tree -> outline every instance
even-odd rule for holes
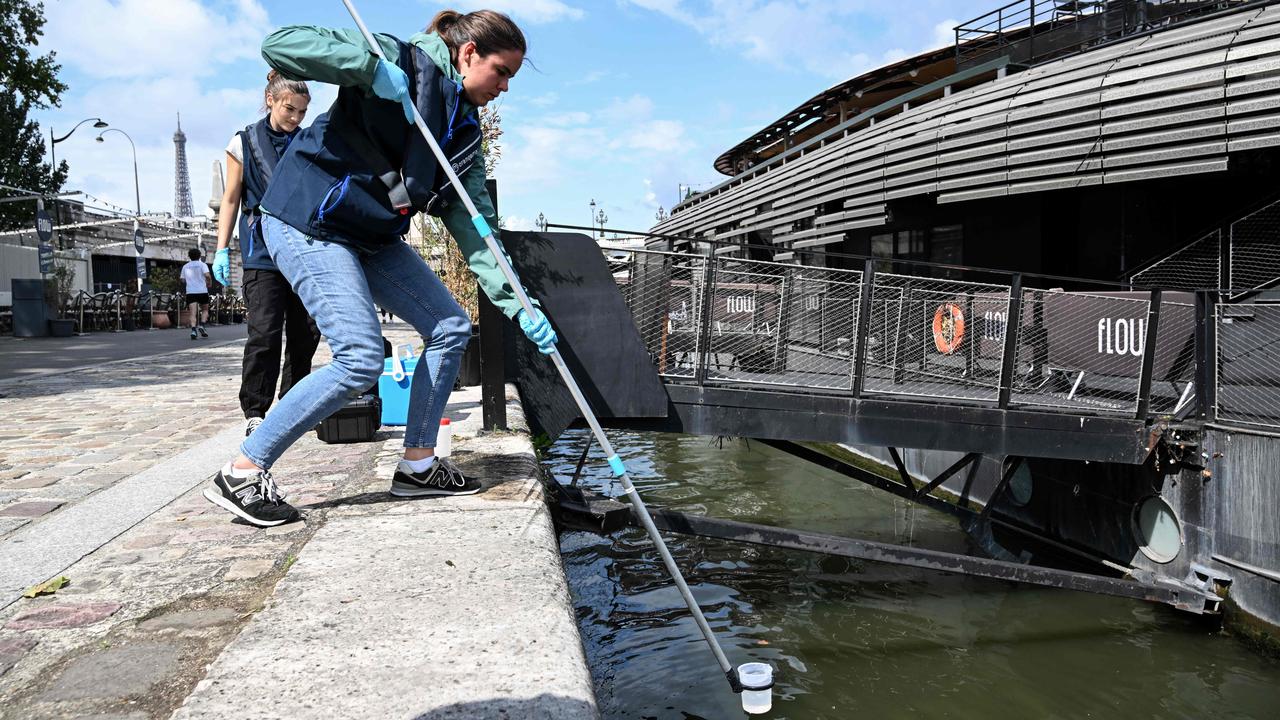
[[[55,170],[44,158],[45,146],[39,125],[28,118],[32,111],[60,105],[60,95],[68,88],[57,76],[60,66],[56,61],[54,51],[38,57],[33,54],[33,48],[42,34],[45,21],[43,3],[29,0],[0,0],[0,183],[54,195],[62,188],[67,176],[67,165],[64,160]],[[0,203],[0,228],[31,227],[35,212],[35,202]]]
[[[477,285],[462,254],[441,221],[423,213],[416,220],[422,243],[416,248],[421,256],[436,270],[442,281],[474,323],[478,320],[478,290]],[[503,133],[501,126],[501,118],[496,108],[482,107],[479,112],[482,137],[481,147],[484,154],[486,175],[491,176],[502,153],[500,138]]]

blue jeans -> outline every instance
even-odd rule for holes
[[[460,367],[460,359],[471,337],[471,325],[464,311],[420,256],[405,243],[395,243],[370,254],[360,253],[344,245],[317,240],[267,214],[261,219],[267,248],[281,273],[286,277],[332,348],[333,362],[294,385],[241,447],[242,454],[266,470],[302,435],[376,383],[384,368],[384,354],[377,305],[383,306],[413,326],[427,341],[412,380],[404,445],[410,448],[435,448],[439,424]]]

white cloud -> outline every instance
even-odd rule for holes
[[[918,51],[945,46],[953,42],[955,21],[936,22],[942,5],[955,12],[957,4],[974,6],[975,13],[989,10],[985,5],[967,0],[798,0],[791,2],[769,0],[623,0],[631,5],[660,14],[696,30],[714,45],[736,50],[748,59],[832,79],[843,79],[885,63],[902,59]],[[933,36],[926,46],[910,51],[889,44],[906,40],[917,43],[921,26],[934,28]]]
[[[95,78],[129,78],[172,76],[198,77],[216,74],[220,66],[240,60],[258,58],[260,44],[268,24],[266,11],[257,0],[236,0],[227,15],[218,14],[196,0],[62,0],[46,4],[47,27],[40,48],[57,50],[59,63]]]
[[[507,14],[518,20],[523,20],[534,24],[547,23],[563,20],[579,20],[585,16],[584,10],[569,5],[559,0],[461,0],[454,3],[460,10],[469,11],[480,9],[491,9]]]
[[[517,231],[530,231],[535,229],[533,221],[528,218],[520,216],[504,216],[500,219],[502,220],[503,229]]]
[[[555,92],[548,92],[541,95],[526,100],[527,103],[536,107],[545,108],[556,104],[559,100],[559,94]]]

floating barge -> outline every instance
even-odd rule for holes
[[[676,205],[643,247],[600,250],[584,236],[543,233],[510,245],[523,277],[553,315],[605,424],[615,427],[757,438],[891,492],[956,515],[991,558],[937,557],[915,550],[688,518],[665,519],[670,529],[1150,599],[1203,615],[1223,612],[1265,637],[1280,625],[1280,487],[1271,476],[1280,459],[1280,207],[1280,5],[1266,0],[1058,2],[1023,0],[956,28],[957,45],[885,66],[830,88],[720,156],[715,167],[731,178]],[[553,437],[574,419],[544,368],[529,354],[519,377],[533,422]]]

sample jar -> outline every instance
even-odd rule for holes
[[[773,669],[769,664],[752,662],[740,665],[738,669],[738,676],[743,689],[741,695],[742,707],[748,714],[760,714],[770,710],[772,702]]]

